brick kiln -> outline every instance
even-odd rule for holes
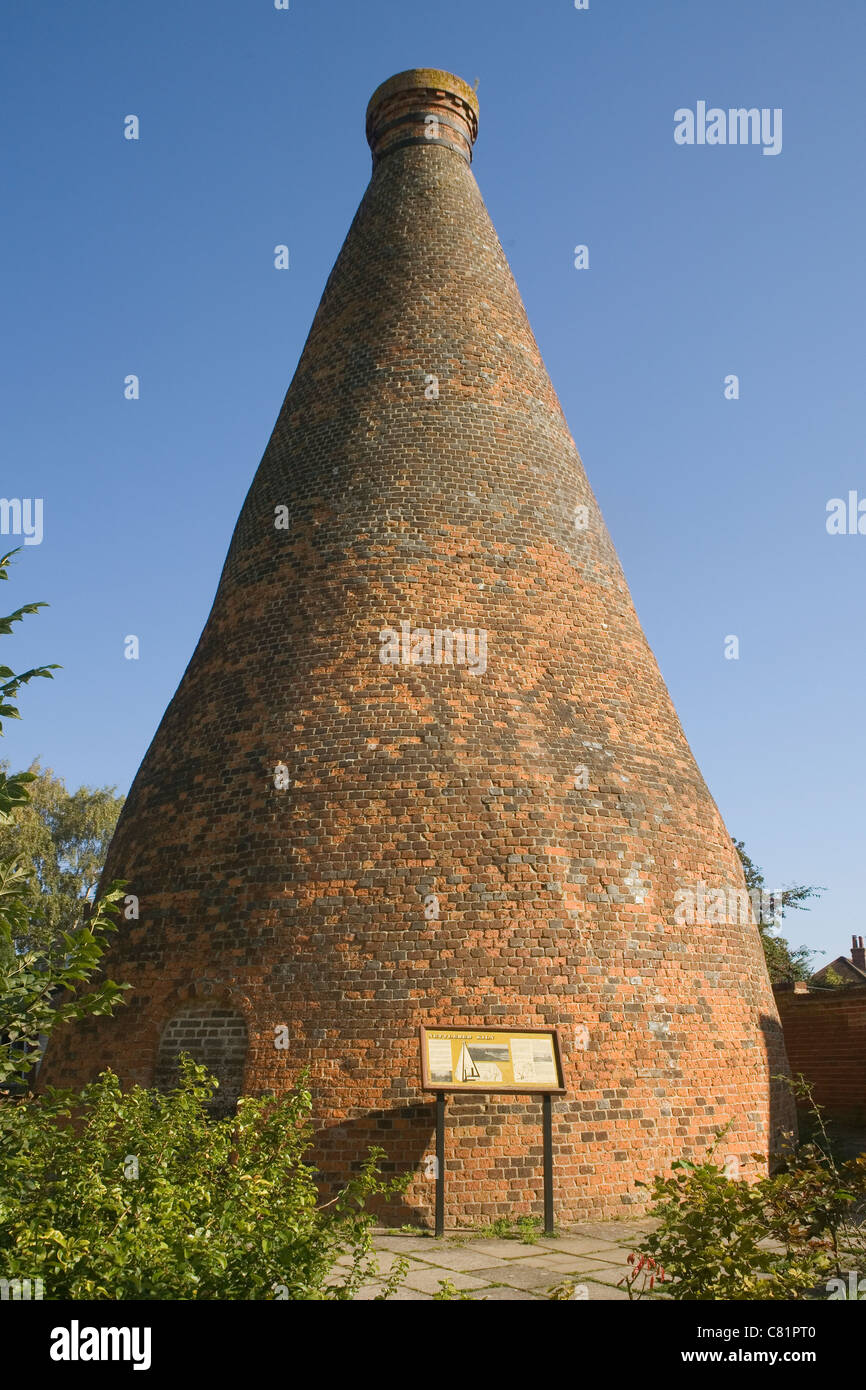
[[[42,1079],[78,1084],[109,1063],[125,1081],[169,1085],[178,1049],[188,1047],[217,1071],[226,1107],[241,1093],[287,1089],[303,1065],[311,1066],[319,1131],[315,1153],[325,1187],[345,1176],[374,1141],[419,1177],[391,1218],[429,1217],[434,1185],[422,1175],[433,1137],[433,1098],[419,1090],[418,1024],[559,1026],[568,1093],[553,1104],[558,1217],[616,1214],[637,1200],[634,1186],[679,1153],[701,1153],[715,1126],[734,1119],[724,1147],[750,1170],[793,1113],[772,1079],[787,1063],[757,931],[751,924],[678,923],[674,895],[696,883],[744,889],[739,860],[682,732],[470,166],[479,110],[474,91],[454,75],[426,69],[400,73],[377,89],[366,112],[373,176],[327,284],[293,380],[237,523],[212,610],[192,659],[138,772],[112,843],[106,876],[124,878],[140,902],[139,920],[124,921],[106,959],[110,974],[135,986],[117,1017],[79,1023],[54,1038]],[[540,1100],[457,1096],[448,1102],[449,1222],[540,1210]]]

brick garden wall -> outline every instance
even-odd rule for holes
[[[826,1107],[827,1117],[852,1125],[866,1125],[866,985],[837,990],[805,993],[777,987],[775,991],[791,1070],[795,1074],[800,1073],[813,1085],[816,1102]]]

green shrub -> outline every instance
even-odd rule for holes
[[[242,1099],[234,1117],[212,1121],[206,1108],[216,1084],[203,1068],[184,1058],[178,1088],[168,1095],[139,1087],[123,1092],[115,1074],[106,1072],[78,1096],[57,1092],[0,1103],[0,1272],[7,1278],[42,1278],[45,1299],[126,1300],[347,1300],[377,1272],[366,1205],[372,1196],[404,1189],[409,1176],[383,1180],[378,1167],[383,1151],[372,1149],[358,1176],[327,1205],[319,1205],[313,1169],[303,1161],[310,1139],[311,1096],[303,1082],[284,1098]],[[398,1262],[378,1297],[390,1296],[406,1268]]]
[[[654,1178],[650,1214],[658,1219],[658,1227],[639,1245],[637,1254],[653,1258],[665,1271],[665,1292],[675,1300],[751,1300],[800,1299],[819,1289],[829,1277],[838,1274],[846,1240],[847,1222],[866,1193],[866,1159],[862,1158],[838,1166],[829,1153],[815,1144],[805,1144],[783,1157],[776,1172],[753,1183],[727,1176],[710,1152],[704,1163],[676,1160],[669,1176]]]

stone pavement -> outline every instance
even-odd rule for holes
[[[550,1300],[550,1289],[566,1281],[578,1285],[574,1297],[595,1300],[628,1299],[625,1289],[616,1285],[628,1269],[627,1257],[638,1239],[651,1227],[651,1221],[585,1223],[564,1229],[553,1238],[538,1234],[527,1244],[518,1236],[503,1238],[455,1230],[438,1239],[423,1232],[380,1231],[374,1238],[380,1272],[384,1277],[401,1255],[409,1262],[408,1273],[391,1300],[431,1300],[445,1279],[474,1300]],[[356,1298],[373,1301],[381,1291],[381,1281],[363,1286]]]

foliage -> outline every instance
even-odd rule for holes
[[[34,668],[17,674],[9,667],[0,664],[0,735],[3,719],[18,719],[21,715],[13,702],[20,688],[37,678],[52,679],[52,671],[59,668],[55,664]],[[7,821],[15,809],[26,803],[28,799],[27,785],[35,779],[32,771],[9,775],[5,764],[0,769],[0,822]],[[23,620],[25,616],[33,614],[46,605],[42,601],[24,605],[5,617],[0,617],[0,635],[10,635],[14,624]],[[0,581],[8,580],[9,565],[17,549],[0,556]]]
[[[26,775],[29,780],[28,795],[15,808],[10,818],[0,825],[0,860],[15,860],[28,870],[40,892],[34,915],[19,936],[22,946],[49,946],[62,940],[62,933],[74,930],[80,924],[102,872],[106,853],[123,801],[112,787],[95,788],[83,786],[70,793],[61,777],[35,763]],[[0,764],[0,769],[7,770],[9,764]]]
[[[675,1160],[670,1176],[653,1179],[651,1213],[660,1223],[635,1252],[660,1262],[670,1283],[669,1297],[680,1300],[757,1300],[802,1299],[839,1272],[843,1249],[847,1249],[851,1218],[866,1195],[866,1155],[837,1165],[816,1109],[822,1141],[804,1144],[782,1156],[774,1173],[752,1182],[727,1176],[722,1166],[713,1161],[714,1144],[703,1163]],[[794,1087],[809,1095],[807,1084],[800,1082]]]
[[[636,1301],[645,1295],[653,1293],[657,1281],[660,1285],[665,1282],[666,1274],[660,1263],[650,1255],[631,1251],[627,1260],[630,1269],[618,1283],[618,1287],[625,1287],[630,1301]]]
[[[522,1243],[530,1245],[537,1244],[540,1230],[541,1230],[541,1223],[538,1218],[527,1216],[523,1216],[518,1219],[517,1226],[518,1237]]]
[[[26,945],[34,924],[43,920],[45,899],[37,890],[31,866],[14,854],[0,858],[0,1085],[24,1079],[32,1068],[34,1051],[56,1023],[91,1014],[110,1013],[125,987],[106,980],[80,994],[77,987],[89,983],[104,950],[104,935],[113,928],[112,916],[122,888],[114,883],[83,925],[52,937],[41,951]],[[12,817],[25,811],[30,800],[29,786],[37,780],[34,772],[9,775],[6,765],[0,766],[0,831],[7,831]],[[13,701],[20,687],[39,675],[50,678],[56,666],[36,668],[17,675],[8,667],[0,665],[0,717],[20,718]],[[0,619],[0,635],[9,635],[13,624],[46,605],[33,602]],[[0,580],[7,579],[12,552],[0,558]]]
[[[521,1216],[516,1222],[507,1217],[498,1217],[477,1229],[476,1233],[479,1237],[518,1240],[525,1244],[536,1244],[541,1228],[541,1223],[538,1218],[531,1216]]]
[[[807,899],[816,897],[825,890],[819,886],[792,885],[773,894],[773,916],[767,916],[762,912],[758,914],[758,927],[771,982],[775,984],[809,980],[813,970],[813,958],[816,953],[806,946],[792,947],[787,939],[777,934],[777,927],[789,910],[806,910]],[[763,873],[746,852],[744,842],[740,840],[732,841],[742,863],[747,887],[750,894],[761,902],[769,899]]]
[[[803,1147],[817,1151],[824,1167],[831,1170],[841,1178],[844,1171],[855,1194],[855,1201],[845,1203],[843,1223],[834,1223],[832,1235],[834,1248],[840,1266],[844,1263],[858,1270],[866,1267],[866,1153],[852,1153],[851,1134],[843,1131],[842,1136],[832,1131],[824,1119],[824,1107],[814,1100],[814,1087],[801,1074],[785,1079],[798,1104],[800,1134],[806,1139]],[[854,1132],[860,1141],[860,1130]]]
[[[838,989],[848,988],[855,984],[855,981],[847,979],[842,976],[836,971],[832,965],[828,965],[824,970],[820,980],[820,985],[825,988]]]
[[[0,1263],[7,1278],[43,1278],[46,1299],[177,1300],[346,1300],[377,1273],[370,1232],[373,1219],[364,1206],[372,1196],[404,1190],[409,1175],[383,1180],[378,1167],[383,1151],[373,1148],[358,1174],[330,1203],[319,1206],[313,1169],[303,1161],[310,1139],[311,1098],[304,1077],[294,1091],[280,1098],[241,1099],[236,1116],[213,1121],[206,1110],[217,1082],[188,1057],[182,1059],[179,1084],[169,1095],[138,1087],[125,1092],[109,1070],[78,1095],[53,1091],[27,1101],[0,1104]],[[405,1262],[396,1262],[378,1298],[388,1298],[405,1274]]]
[[[660,1219],[660,1227],[642,1242],[638,1253],[657,1259],[673,1282],[668,1292],[673,1299],[713,1300],[794,1298],[819,1281],[821,1274],[829,1271],[829,1263],[815,1264],[814,1258],[794,1266],[765,1244],[768,1234],[764,1193],[759,1185],[726,1177],[722,1168],[708,1160],[700,1164],[677,1159],[671,1177],[654,1179],[652,1214]]]
[[[0,861],[0,1086],[24,1080],[32,1069],[36,1050],[57,1024],[92,1015],[110,1014],[128,987],[106,978],[95,985],[89,983],[105,950],[105,933],[116,929],[112,917],[124,888],[116,882],[102,896],[90,920],[71,933],[63,933],[48,954],[14,949],[13,942],[21,922],[32,911],[28,878],[16,865]]]
[[[466,1290],[457,1288],[451,1279],[440,1279],[438,1283],[438,1291],[432,1295],[433,1301],[488,1301],[484,1298],[477,1300]]]

